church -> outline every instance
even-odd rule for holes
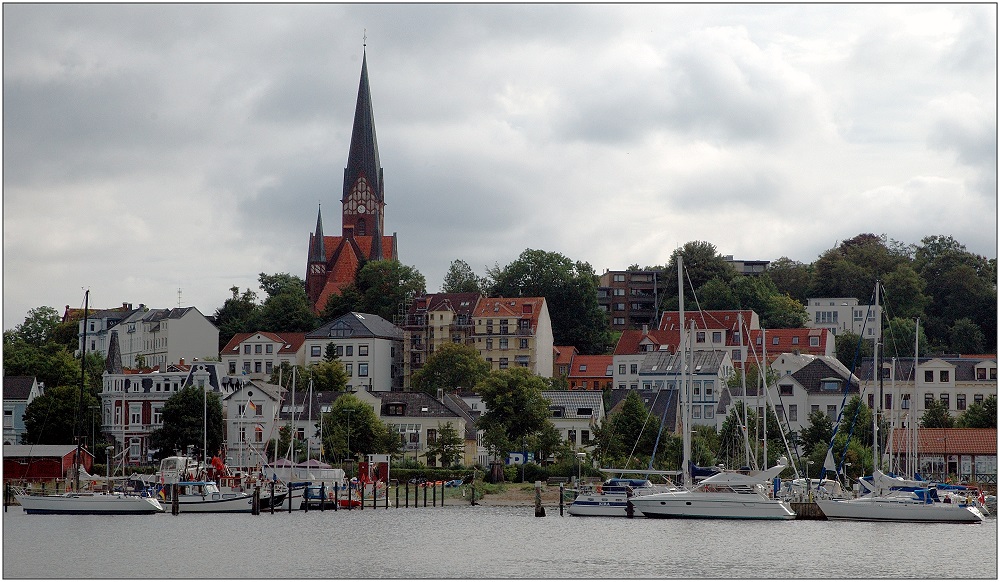
[[[324,236],[321,208],[318,212],[315,232],[311,233],[309,240],[306,279],[306,292],[314,310],[318,313],[323,311],[330,296],[340,294],[344,288],[353,282],[359,265],[371,260],[398,259],[396,234],[384,235],[384,201],[383,171],[380,165],[365,53],[363,60],[350,146],[344,177],[342,199],[342,233],[338,236]]]

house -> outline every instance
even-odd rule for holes
[[[776,414],[779,420],[787,424],[788,430],[799,431],[810,425],[809,416],[814,411],[824,411],[835,423],[843,405],[845,386],[849,383],[847,402],[858,393],[858,378],[850,373],[836,358],[824,356],[815,356],[804,365],[793,372],[782,376],[775,382],[777,389],[776,393],[772,392]],[[734,401],[744,399],[741,395],[741,388],[735,388],[724,392],[724,398],[720,400],[718,413],[724,418]],[[757,386],[747,386],[746,398],[749,404],[751,398],[755,405],[758,400],[763,403],[764,398],[757,399]]]
[[[534,374],[548,378],[553,373],[553,336],[547,304],[544,297],[522,297],[518,298],[481,298],[474,311],[474,345],[493,370],[503,370],[513,366],[528,368]]]
[[[597,289],[599,307],[608,313],[611,330],[619,331],[637,329],[643,326],[656,325],[657,319],[657,308],[660,291],[666,286],[677,285],[669,276],[665,282],[663,270],[631,270],[629,271],[607,271],[600,276]]]
[[[613,353],[613,386],[617,389],[639,389],[639,369],[647,353],[659,351],[673,352],[677,350],[680,335],[678,331],[664,331],[653,329],[643,326],[642,330],[625,330],[620,336]]]
[[[409,390],[412,375],[422,367],[442,344],[451,343],[474,345],[473,313],[481,297],[479,293],[440,293],[417,296],[406,306],[406,312],[398,323],[403,332],[403,344],[405,352],[403,359],[403,373],[404,389]]]
[[[586,390],[600,390],[612,387],[614,382],[613,371],[613,355],[581,355],[577,354],[572,357],[567,378],[569,390],[579,389]]]
[[[868,339],[881,337],[882,306],[876,305],[863,305],[855,298],[812,298],[807,300],[806,309],[808,320],[806,325],[811,328],[828,329],[832,334],[836,335],[841,332],[848,331]]]
[[[591,450],[593,446],[591,442],[594,430],[605,417],[605,411],[602,393],[597,391],[578,391],[543,391],[542,395],[549,400],[550,419],[561,436],[567,441],[574,451]]]
[[[747,354],[751,352],[751,333],[760,330],[759,317],[753,310],[704,310],[685,312],[684,328],[690,336],[689,350],[711,350],[722,349],[730,351],[733,364],[741,367],[748,359]],[[672,342],[675,347],[679,341],[680,324],[678,311],[666,311],[660,317],[659,330],[678,334]]]
[[[39,383],[34,376],[4,376],[3,381],[3,441],[4,445],[10,445],[19,444],[26,431],[24,423],[24,416],[27,406],[36,398],[44,394],[44,383]]]
[[[685,356],[687,364],[686,381],[690,387],[691,409],[691,425],[705,424],[717,427],[716,411],[722,390],[735,371],[728,351],[720,350],[697,350]],[[662,351],[647,353],[639,368],[639,382],[643,391],[677,390],[681,387],[680,377],[681,369],[680,355]],[[670,430],[677,431],[680,426],[671,426]]]
[[[667,430],[676,433],[680,424],[679,390],[675,389],[669,389],[653,390],[649,389],[625,390],[615,389],[610,392],[610,401],[611,407],[607,414],[608,418],[620,411],[625,400],[631,392],[635,392],[640,398],[647,409],[654,418],[658,419]]]
[[[119,308],[91,310],[87,315],[87,352],[92,353],[107,354],[108,344],[110,337],[108,332],[123,319],[136,311],[130,303],[124,303]],[[75,355],[79,355],[83,347],[84,329],[83,310],[73,310],[67,305],[63,320],[68,321],[70,317],[79,317],[79,344]],[[144,310],[145,306],[140,304],[139,309]]]
[[[997,482],[997,428],[985,429],[943,428],[921,428],[916,431],[915,448],[911,431],[898,427],[892,434],[891,448],[896,466],[905,467],[912,448],[916,453],[916,469],[924,479],[942,482],[949,480],[960,483],[991,484],[995,489]]]
[[[779,353],[800,353],[818,356],[836,357],[836,353],[834,336],[828,329],[814,328],[794,328],[790,329],[756,330],[749,332],[753,349],[749,357],[751,361],[762,358],[765,353],[769,361],[773,360]]]
[[[462,457],[459,461],[463,464],[472,464],[476,462],[476,435],[471,411],[457,395],[443,393],[436,399],[423,392],[397,392],[380,394],[379,416],[394,431],[400,435],[404,457],[412,454],[416,461],[421,456],[426,457],[428,445],[434,443],[440,434],[441,430],[450,423],[464,442]]]
[[[273,370],[283,363],[301,366],[305,364],[305,355],[304,351],[305,333],[287,332],[278,333],[262,331],[248,333],[238,333],[233,336],[220,353],[220,358],[230,376],[242,375],[247,378],[261,380],[269,379]]]
[[[76,458],[77,446],[73,444],[64,445],[3,445],[3,473],[4,481],[25,481],[30,482],[55,480],[67,478],[73,474],[74,459]],[[81,447],[80,463],[88,473],[92,472],[94,457],[86,448]]]
[[[282,402],[284,390],[281,386],[270,384],[262,380],[251,379],[239,385],[230,393],[223,398],[224,417],[226,421],[226,464],[232,467],[256,467],[266,461],[266,445],[269,440],[278,436],[276,422],[278,409]]]
[[[378,315],[352,312],[343,315],[312,331],[305,334],[304,353],[305,366],[310,366],[324,360],[328,347],[343,365],[348,376],[347,389],[363,388],[373,393],[403,390],[403,330]]]
[[[935,356],[919,357],[916,364],[912,358],[884,360],[882,365],[881,384],[884,397],[881,408],[890,416],[902,416],[918,421],[933,401],[942,404],[954,418],[960,415],[972,404],[981,403],[991,396],[996,397],[998,392],[997,375],[997,360],[995,355],[979,355],[974,357]],[[875,406],[874,394],[879,391],[879,379],[874,372],[875,362],[871,357],[862,359],[858,374],[861,378],[863,392],[868,395],[865,402],[870,408]]]
[[[218,358],[218,328],[195,307],[164,309],[150,309],[140,304],[140,308],[129,313],[115,325],[109,328],[108,332],[117,331],[122,365],[128,368],[164,368],[167,364],[180,362],[183,358],[188,361]],[[81,338],[83,332],[81,319]]]
[[[580,353],[575,346],[553,346],[553,378],[568,378],[573,357]]]

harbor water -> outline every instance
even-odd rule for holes
[[[545,517],[535,517],[533,507],[457,506],[404,508],[250,514],[197,514],[138,516],[64,516],[26,515],[16,505],[3,514],[3,577],[61,579],[225,579],[302,578],[477,579],[588,579],[673,578],[696,579],[997,579],[997,518],[975,525],[773,521],[659,520],[560,516],[557,508],[547,507]]]

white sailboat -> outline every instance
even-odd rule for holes
[[[122,493],[101,493],[90,491],[81,491],[79,485],[79,476],[82,469],[81,456],[82,445],[78,436],[74,464],[76,471],[74,490],[60,495],[31,495],[23,491],[15,494],[15,498],[27,514],[151,514],[164,512],[162,505],[154,498]],[[85,294],[83,347],[81,356],[80,401],[82,406],[82,398],[85,388],[85,369],[89,308],[89,289]],[[77,436],[80,432],[78,420],[76,430]]]
[[[679,319],[681,323],[679,349],[681,365],[681,392],[683,400],[682,417],[684,482],[686,489],[651,494],[633,498],[632,503],[636,511],[648,518],[750,519],[780,520],[796,518],[795,514],[787,503],[768,494],[770,483],[785,467],[788,461],[782,456],[777,464],[769,469],[758,471],[721,471],[703,480],[696,486],[691,487],[691,475],[688,467],[691,456],[690,423],[690,405],[691,401],[683,358],[685,346],[683,288],[683,258],[678,252]]]
[[[923,488],[907,490],[899,488],[907,481],[888,476],[877,467],[873,471],[871,482],[872,490],[866,495],[853,499],[819,499],[815,501],[828,520],[915,522],[951,523],[980,523],[985,517],[974,503],[950,497],[944,502],[937,495],[936,487],[930,484]],[[876,464],[881,457],[878,442],[878,418],[882,403],[879,394],[873,416],[873,458]],[[880,334],[875,343],[875,363],[879,362],[879,356],[883,354]],[[880,282],[876,282],[875,295],[875,305],[879,305],[879,294]],[[883,375],[879,370],[878,377],[881,383]],[[880,364],[873,369],[881,370]]]

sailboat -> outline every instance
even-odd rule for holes
[[[904,480],[887,475],[875,466],[871,479],[871,492],[855,499],[818,499],[816,503],[828,520],[953,523],[981,523],[984,518],[983,514],[974,503],[948,497],[948,501],[944,502],[938,497],[936,487],[930,484],[923,488],[900,487]],[[880,393],[877,398],[873,419],[873,459],[877,463],[881,456],[878,440],[878,419],[882,404]],[[883,380],[880,357],[884,356],[880,333],[875,343],[878,380],[881,386]],[[874,294],[875,305],[879,304],[880,282],[876,282]],[[831,449],[833,445],[832,438],[827,460],[832,461]],[[876,327],[881,330],[881,325]]]
[[[101,493],[90,491],[81,491],[79,486],[82,467],[81,459],[82,445],[80,437],[80,425],[82,421],[82,410],[77,414],[78,420],[75,427],[77,446],[74,458],[76,473],[74,488],[60,495],[31,495],[24,492],[15,494],[15,498],[27,514],[151,514],[163,512],[163,506],[154,498],[117,492],[113,493]],[[89,311],[89,289],[85,293],[84,308],[83,347],[81,355],[80,405],[82,408],[85,386],[85,368]]]
[[[631,501],[635,509],[647,518],[753,519],[775,520],[794,519],[796,515],[787,503],[769,495],[769,485],[788,464],[784,456],[772,468],[759,471],[740,471],[724,470],[707,477],[695,486],[691,487],[691,473],[688,469],[691,461],[690,414],[691,399],[684,365],[685,333],[684,329],[683,258],[678,252],[679,319],[681,326],[678,347],[681,363],[681,392],[683,400],[682,415],[684,484],[689,488],[634,497]]]

